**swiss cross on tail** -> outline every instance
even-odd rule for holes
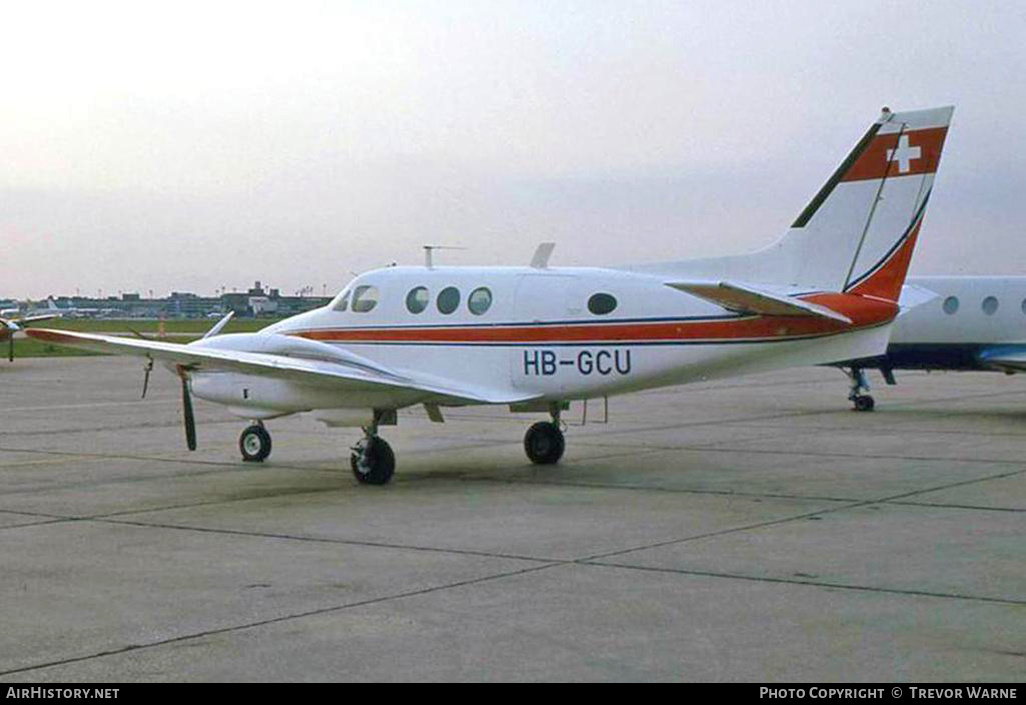
[[[870,139],[853,163],[840,178],[840,182],[848,182],[927,174],[936,172],[943,144],[947,131],[947,126],[916,129],[907,129],[901,132],[884,133],[881,129]]]
[[[899,139],[897,148],[887,150],[886,157],[888,162],[897,162],[899,173],[904,174],[910,172],[912,160],[920,159],[922,151],[918,146],[914,147],[910,146],[909,135],[902,135]]]

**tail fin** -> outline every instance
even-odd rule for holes
[[[757,285],[809,291],[845,291],[897,301],[937,170],[954,107],[895,113],[885,109],[777,243],[753,254],[642,266],[630,268],[686,279],[732,280]]]
[[[796,282],[817,284],[819,288],[844,291],[897,301],[908,267],[929,198],[953,110],[952,106],[904,113],[892,113],[886,109],[833,175],[798,217],[779,245],[781,249],[794,249]]]

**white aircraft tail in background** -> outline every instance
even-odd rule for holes
[[[281,321],[255,334],[210,335],[189,345],[35,329],[28,334],[50,342],[159,360],[181,378],[187,444],[196,447],[191,395],[227,406],[232,413],[254,421],[239,437],[243,459],[257,461],[269,456],[272,442],[263,421],[306,411],[330,426],[362,426],[365,434],[351,457],[351,469],[360,483],[388,483],[396,465],[391,447],[377,434],[381,426],[395,423],[398,409],[422,403],[432,421],[444,421],[442,407],[501,403],[516,411],[548,412],[552,420],[533,424],[523,440],[528,457],[536,464],[557,463],[565,448],[560,415],[570,401],[781,368],[832,362],[883,354],[899,307],[898,300],[932,187],[952,108],[896,113],[885,110],[777,244],[757,254],[626,268],[549,268],[550,245],[542,246],[527,267],[390,267],[359,275],[328,306]]]

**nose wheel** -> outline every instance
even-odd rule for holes
[[[272,448],[271,436],[261,423],[257,423],[246,428],[240,436],[239,446],[244,462],[262,462],[270,455]]]
[[[852,399],[853,405],[853,410],[863,412],[873,411],[875,407],[875,401],[873,397],[869,395],[857,395]]]
[[[846,371],[850,381],[850,388],[849,399],[853,405],[853,410],[861,412],[869,412],[874,410],[875,406],[875,401],[873,397],[862,392],[870,389],[864,370],[860,368],[851,368],[850,371]]]
[[[351,466],[354,477],[362,484],[379,485],[387,484],[393,477],[395,466],[395,456],[389,444],[372,432],[368,432],[366,437],[353,447],[351,457]]]
[[[524,437],[524,449],[532,463],[540,465],[554,464],[559,461],[565,451],[565,441],[564,436],[558,425],[552,422],[538,422],[530,427]]]

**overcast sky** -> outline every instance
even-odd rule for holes
[[[885,105],[900,110],[955,103],[956,114],[913,268],[915,273],[1026,273],[1026,4],[1015,2],[748,2],[538,1],[196,3],[92,2],[4,2],[0,34],[0,242],[0,297],[41,297],[50,294],[192,291],[208,295],[223,287],[243,289],[257,278],[290,294],[306,285],[332,293],[357,272],[392,262],[421,263],[423,243],[466,246],[439,256],[450,264],[524,264],[539,241],[557,241],[553,263],[602,265],[747,251],[775,241]]]

